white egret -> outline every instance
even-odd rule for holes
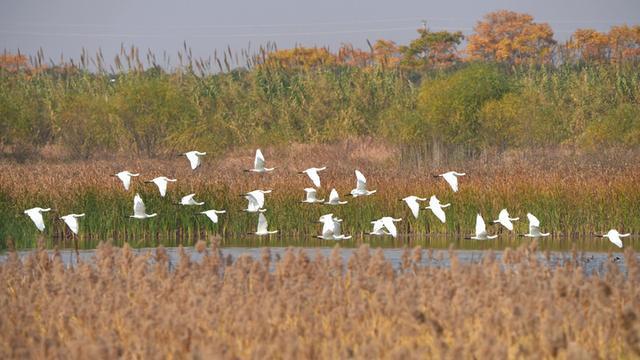
[[[78,219],[79,217],[83,217],[86,215],[83,213],[79,214],[70,214],[60,217],[60,220],[63,220],[70,230],[76,235],[78,235],[79,227]]]
[[[386,235],[390,235],[390,233],[384,230],[385,226],[382,220],[376,220],[371,222],[373,225],[373,229],[372,231],[368,233],[368,235],[381,236]]]
[[[311,180],[315,186],[316,187],[321,187],[321,183],[320,178],[318,172],[325,170],[327,168],[326,166],[320,168],[312,167],[298,173],[301,174],[307,174],[307,175]]]
[[[245,208],[244,211],[249,212],[263,212],[267,210],[263,209],[265,202],[265,198],[264,194],[272,192],[272,190],[255,190],[239,196],[245,197],[248,201],[248,205],[246,210]]]
[[[265,159],[260,149],[257,149],[256,152],[254,162],[254,167],[251,169],[247,169],[243,171],[248,172],[250,172],[263,173],[272,171],[276,168],[266,168],[265,165]]]
[[[550,233],[542,233],[540,230],[540,221],[533,214],[529,213],[527,213],[527,217],[529,222],[529,232],[526,234],[520,235],[522,236],[535,238],[542,237],[550,236]]]
[[[146,209],[142,199],[139,194],[136,193],[136,194],[134,198],[133,215],[129,216],[131,218],[142,219],[151,218],[157,216],[157,213],[148,214],[146,213]]]
[[[445,181],[449,184],[453,191],[456,192],[458,191],[458,181],[457,177],[466,175],[466,173],[459,173],[455,171],[450,171],[445,173],[437,175],[434,175],[434,177],[443,177]]]
[[[340,201],[338,192],[337,192],[335,188],[333,189],[332,189],[329,196],[329,200],[323,204],[332,205],[342,205],[347,203],[347,201]]]
[[[323,223],[322,234],[316,237],[321,239],[328,240],[342,240],[349,239],[352,237],[341,234],[341,224],[340,224],[343,220],[333,216],[333,214],[325,214],[320,217],[319,222]]]
[[[601,235],[596,235],[597,237],[608,238],[610,242],[620,248],[623,248],[623,244],[621,238],[630,236],[632,234],[630,233],[620,234],[617,230],[613,229],[612,229],[607,232],[607,234]]]
[[[153,183],[157,186],[160,193],[161,197],[165,197],[167,188],[168,182],[175,182],[178,180],[176,179],[171,179],[164,176],[160,176],[155,178],[151,180],[145,181],[145,183]]]
[[[418,202],[420,201],[424,201],[428,200],[425,198],[421,198],[417,196],[411,195],[399,200],[399,201],[403,201],[407,204],[411,211],[414,217],[417,219],[419,215],[420,206]]]
[[[255,233],[251,233],[260,236],[268,235],[270,234],[274,234],[278,232],[278,230],[269,231],[268,228],[268,224],[265,216],[263,213],[259,213],[258,218],[258,222],[257,229]]]
[[[199,205],[197,206],[204,205],[204,202],[199,202],[194,199],[195,195],[195,193],[194,193],[183,196],[178,204],[179,205],[192,206]]]
[[[306,198],[300,202],[305,203],[320,203],[324,202],[324,199],[317,199],[317,193],[316,189],[312,188],[305,188],[304,190],[306,194]]]
[[[519,220],[519,217],[513,218],[511,218],[507,210],[508,209],[502,209],[500,212],[497,220],[492,221],[493,224],[498,223],[505,227],[506,228],[511,231],[513,231],[514,227],[512,221],[516,221]]]
[[[485,240],[494,239],[498,237],[498,235],[488,235],[486,231],[486,225],[484,220],[480,214],[477,214],[475,229],[475,236],[467,237],[464,239]]]
[[[218,222],[218,214],[222,214],[227,212],[224,210],[218,210],[212,209],[205,211],[199,213],[205,215],[215,224],[219,223]]]
[[[442,209],[450,206],[451,204],[449,203],[442,205],[435,195],[432,195],[429,201],[429,206],[425,207],[425,209],[430,209],[435,216],[443,223],[447,222],[446,221],[446,215],[444,211]]]
[[[386,234],[390,235],[395,238],[397,237],[397,229],[394,223],[403,220],[400,218],[397,219],[392,217],[383,217],[377,220],[371,222],[374,224],[374,229],[370,235],[381,235],[386,233],[380,229],[380,224],[389,231]]]
[[[367,190],[366,185],[367,181],[365,177],[359,170],[355,170],[356,178],[357,181],[355,189],[351,190],[350,195],[354,197],[362,196],[366,196],[374,194],[378,190],[370,190],[372,191]]]
[[[24,215],[25,213],[33,222],[39,231],[44,231],[45,227],[44,221],[42,213],[45,212],[51,211],[51,208],[45,208],[35,207],[24,211]]]
[[[191,151],[178,155],[181,156],[185,156],[189,161],[192,170],[194,170],[200,166],[201,165],[201,161],[200,157],[205,155],[208,153],[204,152],[197,151],[193,150],[195,151]]]
[[[121,171],[111,176],[114,176],[120,179],[124,186],[125,190],[129,191],[131,181],[131,177],[136,177],[140,175],[139,173],[132,173],[128,171]]]

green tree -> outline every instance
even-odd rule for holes
[[[401,63],[402,66],[414,69],[440,69],[449,67],[460,61],[456,46],[460,44],[464,37],[460,31],[456,32],[441,31],[437,32],[433,32],[426,28],[417,30],[419,37],[409,43],[409,45],[400,47],[400,52],[402,56]]]

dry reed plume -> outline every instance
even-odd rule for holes
[[[328,258],[317,254],[313,259],[302,251],[289,250],[282,258],[274,261],[266,248],[260,260],[244,255],[234,261],[223,257],[214,241],[208,248],[202,243],[195,247],[205,255],[200,262],[193,261],[183,252],[177,264],[169,264],[163,247],[143,255],[135,255],[127,245],[121,249],[101,244],[93,263],[82,263],[74,268],[65,268],[58,256],[49,257],[45,251],[34,252],[21,263],[14,254],[0,266],[0,303],[4,310],[0,322],[0,357],[5,358],[260,358],[554,358],[630,358],[640,356],[640,269],[635,252],[626,250],[626,273],[611,261],[603,274],[585,275],[577,258],[553,269],[541,264],[534,246],[507,252],[500,263],[488,254],[481,263],[463,264],[453,258],[450,269],[425,266],[432,256],[418,248],[406,251],[400,268],[394,269],[381,253],[363,246],[344,263],[338,247]]]

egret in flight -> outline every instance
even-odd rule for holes
[[[342,240],[349,239],[352,237],[341,234],[341,224],[340,224],[343,220],[333,216],[333,214],[325,214],[320,217],[319,222],[323,224],[322,234],[315,237],[325,240]]]
[[[300,202],[305,203],[320,203],[324,202],[324,199],[317,199],[317,193],[316,189],[312,188],[305,188],[304,190],[306,194],[306,198]]]
[[[365,177],[359,170],[355,170],[356,180],[357,180],[356,187],[355,189],[351,190],[350,195],[354,197],[362,196],[366,196],[374,194],[377,190],[370,190],[372,191],[367,190],[366,185],[367,181]]]
[[[175,182],[178,180],[176,179],[171,179],[164,176],[160,176],[155,178],[151,180],[145,181],[145,183],[153,183],[157,186],[160,193],[161,197],[165,197],[167,188],[168,182]]]
[[[371,232],[368,233],[368,235],[381,236],[386,235],[390,235],[390,233],[384,230],[385,226],[382,220],[376,220],[371,222],[373,224],[373,228]]]
[[[434,175],[434,177],[443,177],[445,181],[449,184],[453,191],[456,192],[458,191],[458,181],[457,177],[467,175],[464,173],[459,173],[455,171],[450,171],[445,173],[437,175]]]
[[[139,173],[132,173],[128,171],[121,171],[116,174],[112,175],[120,179],[123,184],[124,188],[128,191],[130,187],[131,181],[131,177],[136,177],[140,175]]]
[[[256,232],[252,234],[254,234],[260,236],[268,235],[270,234],[274,234],[278,232],[278,230],[269,231],[268,228],[268,224],[265,216],[263,213],[259,213],[258,218],[258,223]]]
[[[218,222],[218,214],[222,214],[227,212],[224,210],[218,210],[213,209],[205,211],[199,213],[202,214],[206,216],[215,224],[219,223]]]
[[[400,201],[404,201],[410,209],[414,217],[417,219],[419,215],[420,206],[418,202],[420,201],[424,201],[428,200],[425,198],[421,198],[417,196],[411,195],[399,200]]]
[[[332,205],[342,205],[347,203],[347,201],[340,201],[338,192],[337,192],[335,188],[333,189],[332,189],[329,196],[329,200],[323,204]]]
[[[381,223],[387,230],[389,235],[395,238],[397,237],[397,229],[394,223],[403,220],[400,218],[387,217],[383,217],[377,220],[371,222],[374,224],[374,230],[370,235],[377,235],[384,234],[384,231],[379,229]]]
[[[134,198],[133,215],[129,216],[130,218],[141,219],[151,218],[157,216],[157,213],[149,214],[146,213],[145,204],[144,204],[142,199],[139,194],[136,194]]]
[[[425,209],[430,209],[435,216],[443,223],[447,222],[446,221],[446,215],[444,211],[442,209],[450,206],[451,204],[449,203],[442,205],[435,195],[432,195],[429,201],[429,206],[425,207]]]
[[[513,231],[514,226],[513,225],[512,221],[516,221],[519,220],[519,217],[513,218],[511,218],[507,210],[508,209],[502,209],[499,214],[498,219],[499,220],[494,220],[493,223],[499,223],[510,231]]]
[[[73,233],[73,234],[78,235],[79,227],[78,217],[83,217],[86,215],[83,213],[80,214],[71,214],[60,217],[60,220],[63,220],[68,227]]]
[[[51,208],[45,208],[35,207],[24,211],[24,215],[25,213],[33,222],[39,231],[44,231],[45,227],[45,225],[42,213],[45,212],[51,211]]]
[[[307,174],[307,175],[311,180],[313,182],[314,186],[318,188],[321,187],[321,183],[320,178],[318,172],[322,171],[326,169],[326,166],[320,168],[312,167],[298,173],[301,174]]]
[[[464,239],[485,240],[494,239],[498,237],[498,235],[488,235],[486,229],[486,225],[484,220],[480,214],[477,214],[475,229],[475,236],[467,237]]]
[[[522,236],[535,238],[542,237],[550,236],[550,233],[542,233],[540,230],[540,221],[533,214],[529,213],[527,213],[527,217],[529,222],[529,230],[528,234],[520,235]]]
[[[178,204],[179,205],[192,206],[199,205],[197,206],[204,205],[204,202],[199,202],[194,199],[195,195],[195,193],[194,193],[183,196]]]
[[[265,202],[265,194],[269,193],[273,190],[255,190],[239,196],[245,197],[248,201],[248,205],[246,210],[245,208],[244,211],[249,212],[263,212],[267,210],[263,209]]]
[[[597,237],[608,238],[610,242],[620,248],[623,248],[623,244],[621,238],[630,236],[632,234],[628,233],[624,234],[620,234],[617,230],[613,229],[606,233],[607,234],[601,235],[596,235]]]
[[[265,159],[260,149],[257,149],[256,152],[254,162],[254,167],[251,169],[246,169],[245,172],[252,172],[261,173],[270,172],[274,170],[276,168],[266,168],[265,165]]]
[[[179,155],[180,156],[185,156],[189,161],[192,170],[194,170],[200,166],[201,165],[201,161],[200,157],[205,155],[207,154],[206,152],[194,151],[190,151]]]

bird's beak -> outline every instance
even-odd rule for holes
[[[184,154],[177,154],[177,157],[184,156]]]
[[[144,183],[152,183],[152,181],[144,181]]]
[[[440,176],[438,175],[431,175],[435,178],[438,178]]]

